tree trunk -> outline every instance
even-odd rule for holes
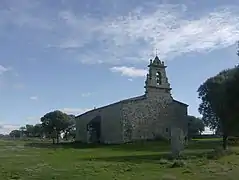
[[[226,150],[227,148],[227,143],[228,137],[225,133],[223,136],[223,149]]]
[[[59,132],[56,132],[57,144],[59,143]]]

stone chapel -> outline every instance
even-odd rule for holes
[[[140,140],[151,140],[161,138],[170,139],[171,135],[171,128],[180,128],[186,137],[188,129],[187,116],[187,109],[188,105],[172,98],[170,85],[166,73],[166,67],[163,61],[162,61],[156,56],[154,60],[150,60],[148,67],[148,72],[145,83],[145,93],[144,95],[122,100],[118,102],[95,109],[93,109],[76,117],[76,141],[88,143],[98,143],[117,144]]]

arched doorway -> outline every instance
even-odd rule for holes
[[[89,137],[89,139],[88,137],[90,143],[100,143],[101,135],[101,116],[97,116],[93,118],[87,125],[87,129]]]

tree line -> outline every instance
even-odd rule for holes
[[[19,138],[19,137],[38,138],[51,138],[54,144],[55,143],[59,143],[60,136],[63,134],[63,138],[68,139],[69,137],[74,138],[75,138],[76,131],[75,122],[75,116],[73,115],[69,115],[58,110],[56,110],[46,114],[42,117],[40,119],[41,123],[33,125],[26,124],[28,125],[24,126],[23,126],[16,130],[14,130],[9,133],[10,137]]]

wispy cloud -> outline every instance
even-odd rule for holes
[[[87,15],[72,10],[60,9],[51,10],[45,5],[36,2],[31,4],[29,0],[24,0],[25,6],[20,5],[16,6],[11,5],[11,9],[7,11],[5,10],[0,12],[0,24],[12,23],[20,27],[33,28],[40,28],[43,32],[44,38],[40,38],[43,47],[60,48],[62,53],[67,53],[67,58],[74,59],[83,63],[107,63],[121,65],[128,63],[132,64],[145,62],[151,57],[157,47],[159,50],[159,56],[165,60],[170,60],[185,53],[196,52],[204,52],[227,47],[235,43],[239,38],[239,10],[230,6],[219,7],[209,11],[208,9],[201,12],[191,12],[185,5],[155,4],[146,6],[145,3],[132,10],[127,14],[120,16],[120,13],[112,15],[115,12],[108,12],[107,15],[93,16],[90,11]],[[34,35],[32,30],[33,38],[40,37]]]
[[[31,95],[30,100],[37,101],[38,99],[38,97],[36,96],[32,96]]]
[[[86,52],[85,54],[79,55],[79,60],[85,63],[92,63],[92,61],[99,64],[99,58],[101,63],[119,63],[117,64],[143,62],[147,61],[155,49],[159,49],[160,58],[161,57],[166,60],[171,59],[184,53],[195,52],[204,52],[227,47],[235,43],[239,38],[239,20],[238,11],[232,8],[226,7],[217,9],[201,16],[197,16],[188,18],[187,11],[180,6],[164,5],[160,5],[155,11],[147,13],[146,14],[143,8],[126,16],[119,17],[116,19],[107,19],[101,22],[94,20],[95,24],[91,26],[92,28],[89,32],[85,32],[83,40],[80,40],[81,37],[76,38],[75,36],[68,37],[69,48],[73,47],[75,48],[79,44],[78,48],[84,47],[90,44],[97,42],[97,49],[93,48],[91,52]],[[71,28],[83,26],[83,22],[72,19],[74,26]],[[88,19],[85,23],[89,21],[93,21],[92,19]],[[96,38],[94,34],[100,34]],[[94,54],[98,55],[97,59]]]
[[[147,61],[147,55],[156,48],[159,48],[160,56],[166,59],[169,59],[175,56],[190,52],[203,52],[226,47],[231,45],[237,41],[239,37],[239,20],[238,16],[233,9],[228,8],[218,9],[201,17],[188,20],[185,12],[181,10],[180,6],[160,6],[155,12],[147,14],[141,13],[141,11],[119,19],[114,21],[111,26],[104,30],[104,32],[113,37],[115,43],[121,45],[122,47],[132,46],[138,47],[139,43],[143,42],[144,45],[140,46],[139,49],[144,51],[138,53],[139,57]]]
[[[116,73],[120,73],[122,76],[135,77],[141,77],[146,75],[147,74],[147,70],[143,69],[138,69],[134,67],[129,67],[123,66],[117,67],[118,66],[110,68],[111,71]]]

